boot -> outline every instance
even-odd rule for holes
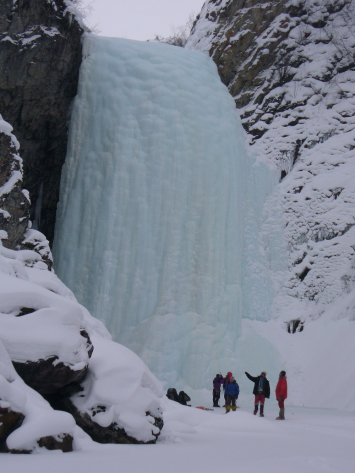
[[[232,410],[235,411],[236,411],[236,406],[232,406]]]
[[[254,415],[256,415],[258,411],[258,404],[255,404],[254,413]]]
[[[284,413],[284,408],[280,408],[279,416],[275,419],[278,420],[285,420]]]
[[[227,414],[230,410],[230,405],[226,406],[226,412]]]
[[[264,405],[261,404],[260,407],[260,417],[264,417]]]

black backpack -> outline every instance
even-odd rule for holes
[[[179,397],[175,388],[169,388],[167,391],[166,395],[169,399],[174,401],[179,402]]]
[[[191,400],[191,399],[184,391],[180,391],[179,394],[178,399],[179,397],[178,402],[183,405],[187,405],[187,402]]]

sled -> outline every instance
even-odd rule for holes
[[[203,410],[214,411],[214,409],[212,408],[208,408],[201,406],[197,406],[196,408]]]

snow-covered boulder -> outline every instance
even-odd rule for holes
[[[95,347],[93,355],[89,363],[88,373],[82,385],[82,390],[63,402],[65,406],[74,417],[78,425],[96,441],[102,443],[155,443],[163,426],[163,414],[161,404],[163,393],[162,386],[138,356],[125,347],[112,341],[104,339],[101,335],[91,335]]]
[[[43,394],[53,393],[60,388],[73,382],[80,382],[84,377],[87,369],[91,344],[84,327],[83,315],[79,305],[73,300],[67,299],[55,292],[54,285],[50,286],[50,282],[54,279],[58,288],[61,284],[54,274],[47,271],[47,266],[40,259],[37,253],[26,250],[13,251],[0,246],[0,314],[1,332],[0,336],[18,372],[27,384]],[[32,272],[35,280],[40,281],[42,276],[37,273],[43,273],[42,277],[47,280],[47,288],[31,281]],[[25,267],[26,261],[32,261],[37,259],[37,263],[30,267]]]
[[[46,265],[26,265],[26,261],[37,258],[38,254],[25,250],[13,251],[0,246],[0,317],[1,329],[0,338],[17,371],[26,382],[50,401],[54,407],[72,412],[77,423],[96,441],[103,443],[154,443],[159,435],[163,425],[161,402],[163,395],[162,386],[140,359],[128,349],[112,341],[110,335],[101,322],[93,318],[84,307],[77,303],[71,292]],[[15,411],[21,413],[21,408]]]
[[[13,251],[0,246],[0,318],[1,330],[0,337],[17,371],[28,385],[47,397],[55,406],[71,411],[79,425],[97,441],[104,443],[154,443],[163,425],[160,402],[163,392],[161,385],[144,364],[133,352],[114,342],[102,323],[92,317],[85,308],[78,304],[70,290],[44,265],[25,267],[26,261],[36,258],[39,254],[25,250]],[[78,392],[69,400],[74,390]]]
[[[40,447],[44,447],[50,450],[59,449],[63,451],[71,451],[75,421],[69,413],[54,411],[51,407],[39,394],[25,384],[14,369],[9,356],[3,344],[0,339],[0,451],[5,451],[25,453],[32,452]]]

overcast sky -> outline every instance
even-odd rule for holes
[[[172,29],[186,24],[190,14],[194,12],[196,16],[201,10],[204,0],[83,0],[83,5],[90,5],[91,11],[88,15],[87,22],[91,27],[96,25],[99,35],[120,37],[145,41],[148,39],[152,39],[157,35],[165,37],[173,35]]]

